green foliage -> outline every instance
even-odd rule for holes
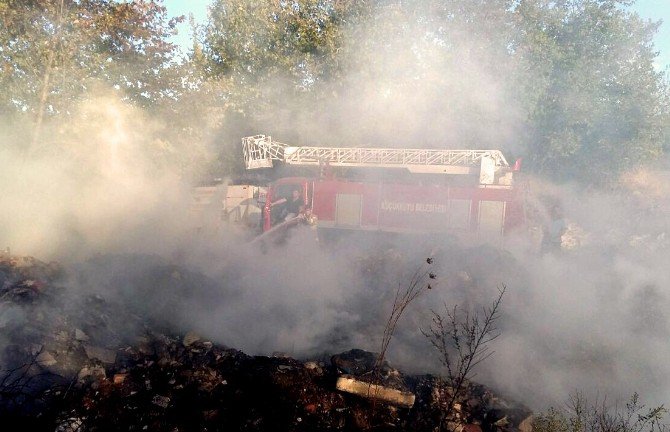
[[[95,79],[123,91],[128,98],[143,106],[155,105],[166,99],[175,98],[176,78],[169,68],[174,48],[166,39],[172,33],[177,20],[169,20],[164,6],[153,0],[128,2],[99,0],[36,0],[32,1],[0,0],[0,71],[0,112],[31,112],[37,114],[43,109],[50,115],[65,114],[71,109],[72,103],[87,93]]]
[[[385,140],[393,138],[398,145],[416,138],[425,139],[426,131],[422,123],[444,124],[444,119],[463,125],[464,133],[443,130],[443,134],[460,135],[450,146],[474,146],[479,141],[474,126],[481,117],[490,118],[490,112],[483,102],[467,94],[475,84],[473,78],[462,88],[453,83],[462,77],[478,76],[462,63],[464,47],[472,48],[471,56],[481,63],[487,62],[484,73],[488,82],[503,68],[499,59],[506,54],[509,32],[504,20],[500,27],[494,17],[509,16],[512,2],[484,1],[474,3],[456,2],[372,2],[304,1],[277,2],[258,0],[251,5],[247,2],[215,1],[203,45],[209,77],[219,81],[227,109],[240,111],[253,131],[264,130],[291,142],[300,142],[301,136],[317,137],[321,144],[356,144],[389,145]],[[476,43],[466,44],[468,36],[489,34],[488,44],[477,51]],[[484,55],[494,48],[501,53],[493,58]],[[477,18],[487,20],[488,30],[484,31]]]
[[[662,87],[662,75],[654,69],[653,61],[656,55],[651,42],[659,24],[644,21],[620,6],[628,2],[613,0],[573,0],[560,2],[538,0],[521,2],[518,11],[520,29],[516,53],[527,65],[525,93],[529,132],[526,145],[532,169],[556,178],[572,178],[596,182],[614,180],[620,172],[657,158],[662,150],[664,115],[663,98],[667,96],[667,88]]]
[[[201,66],[197,97],[209,102],[209,115],[218,119],[214,126],[218,132],[220,171],[229,174],[240,174],[243,167],[240,160],[239,143],[242,136],[259,133],[275,133],[287,141],[295,140],[295,126],[307,123],[301,116],[311,112],[310,108],[319,106],[332,83],[339,81],[342,39],[347,20],[365,8],[365,2],[317,0],[280,2],[265,0],[217,0],[211,5],[209,22],[201,32],[203,43],[195,46],[192,58]]]
[[[640,402],[638,394],[634,393],[623,408],[618,406],[608,406],[605,399],[590,405],[580,393],[572,396],[566,408],[561,410],[552,408],[535,419],[533,423],[533,431],[538,432],[659,432],[667,430],[667,426],[662,422],[668,411],[662,406],[648,408]]]
[[[318,81],[329,77],[334,66],[340,36],[342,15],[347,13],[349,2],[336,2],[317,0],[278,2],[263,0],[246,1],[238,0],[217,0],[212,5],[209,25],[206,30],[204,52],[207,59],[206,70],[210,77],[227,80],[229,85],[228,100],[237,109],[242,110],[249,101],[262,102],[259,93],[269,81],[275,80],[290,83],[286,88],[295,91],[309,90]]]
[[[339,125],[343,112],[360,108],[341,98],[342,94],[368,105],[370,95],[388,94],[393,102],[406,105],[415,117],[434,118],[434,124],[447,124],[453,131],[445,146],[471,147],[485,145],[500,147],[512,144],[502,136],[495,143],[488,130],[503,129],[517,117],[523,119],[516,131],[516,151],[526,155],[529,169],[558,178],[604,183],[614,179],[621,172],[659,157],[668,138],[668,90],[653,63],[656,56],[651,42],[659,23],[646,22],[624,9],[627,2],[616,0],[541,0],[509,1],[345,2],[322,0],[268,1],[217,0],[213,4],[211,18],[205,32],[203,51],[207,77],[220,83],[220,94],[226,109],[237,110],[254,130],[275,131],[289,140],[294,136],[289,125],[280,124],[276,117],[292,119],[294,129],[316,120],[319,108],[330,115],[342,142],[375,140],[381,136],[379,120]],[[477,79],[483,87],[495,81],[493,88],[481,91],[500,93],[489,102],[477,92]],[[441,137],[449,134],[439,130],[423,130],[424,134]],[[406,137],[394,133],[396,139],[422,138],[411,134]],[[505,113],[508,107],[500,101],[505,100],[515,115]]]
[[[160,0],[0,0],[0,115],[34,119],[37,141],[43,118],[56,122],[71,115],[72,107],[98,86],[116,89],[123,98],[163,118],[167,125],[160,139],[187,161],[219,159],[212,172],[240,173],[239,137],[251,133],[268,132],[291,143],[408,146],[428,145],[455,148],[498,147],[526,157],[525,168],[555,179],[573,179],[587,183],[607,184],[624,171],[660,158],[670,147],[670,89],[665,76],[654,68],[655,52],[652,41],[659,24],[643,20],[627,10],[628,0],[461,0],[445,1],[263,0],[213,0],[208,23],[197,28],[192,51],[184,62],[174,62],[175,47],[167,41],[179,19],[170,19]]]

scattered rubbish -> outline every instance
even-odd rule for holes
[[[46,351],[42,351],[37,355],[36,359],[36,363],[41,366],[51,366],[56,364],[57,362],[53,355]]]
[[[162,408],[167,408],[170,402],[170,398],[168,397],[163,396],[159,395],[157,395],[153,397],[152,402],[153,404],[158,406]]]
[[[411,393],[406,392],[363,381],[360,381],[350,377],[341,377],[337,379],[336,386],[338,390],[369,398],[376,399],[396,405],[409,408],[413,407],[415,400],[415,395]]]
[[[0,388],[0,413],[40,420],[39,430],[73,431],[96,430],[380,430],[436,431],[444,408],[444,398],[450,391],[439,378],[427,375],[411,376],[392,368],[387,362],[377,366],[378,354],[354,349],[331,356],[329,363],[322,357],[301,361],[281,352],[269,356],[252,356],[201,338],[194,331],[183,334],[157,325],[149,318],[136,316],[122,304],[107,301],[103,296],[77,293],[76,302],[64,301],[63,292],[53,278],[62,273],[59,265],[12,257],[0,261],[0,314],[3,333],[9,336],[0,356],[5,388]],[[459,432],[530,432],[530,411],[519,405],[503,403],[482,386],[470,384],[456,403],[453,416],[442,425],[453,422]],[[175,268],[171,266],[161,280],[174,280]],[[189,272],[178,270],[179,279],[186,280]],[[121,329],[133,329],[134,333],[120,334]]]
[[[89,338],[86,334],[86,333],[81,330],[77,328],[76,330],[75,328],[75,339],[79,341],[88,341],[89,339]]]
[[[183,341],[184,346],[190,346],[201,339],[200,336],[193,332],[189,332],[184,336]]]
[[[95,359],[99,360],[104,363],[111,364],[115,363],[116,357],[116,352],[112,350],[106,349],[101,347],[91,346],[84,346],[85,351],[87,356],[91,359]]]
[[[127,374],[123,373],[118,373],[113,376],[113,383],[119,385],[117,384],[122,384],[126,379],[127,378]]]

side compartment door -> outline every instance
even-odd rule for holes
[[[479,206],[479,236],[481,240],[496,242],[501,239],[503,232],[505,208],[505,201],[480,201]]]
[[[362,195],[358,194],[349,194],[337,193],[336,198],[335,225],[339,227],[348,228],[355,228],[360,227],[361,223],[362,201]]]
[[[471,210],[472,200],[468,199],[449,199],[449,229],[456,232],[469,232],[471,224]]]

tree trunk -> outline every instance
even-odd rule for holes
[[[44,119],[44,114],[49,94],[51,77],[54,65],[55,57],[56,52],[59,46],[64,10],[64,0],[60,0],[58,20],[56,31],[54,35],[54,43],[49,54],[43,78],[43,82],[37,113],[36,122],[30,149],[31,153],[36,150],[40,140],[42,127]]]

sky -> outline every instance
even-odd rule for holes
[[[181,47],[182,51],[187,52],[192,47],[190,26],[188,17],[192,14],[197,23],[204,23],[207,18],[208,7],[211,3],[211,0],[164,0],[164,3],[168,10],[168,13],[172,16],[177,16],[184,15],[187,19],[178,27],[179,33],[173,40]]]
[[[656,62],[657,69],[661,70],[670,69],[670,0],[638,0],[635,4],[631,6],[642,18],[656,21],[661,19],[663,22],[655,38],[655,45],[659,55]],[[202,23],[206,21],[207,15],[207,9],[212,0],[163,0],[169,13],[174,16],[184,15],[187,17],[192,13],[197,23]],[[191,46],[191,38],[188,19],[180,26],[180,34],[175,38],[175,42],[179,44],[185,52],[189,50]]]
[[[664,22],[660,27],[655,39],[655,44],[656,48],[660,53],[656,63],[657,68],[662,70],[670,67],[670,0],[639,0],[632,7],[640,16],[646,19],[650,19],[656,21],[660,19]],[[180,0],[171,0],[177,2]]]

